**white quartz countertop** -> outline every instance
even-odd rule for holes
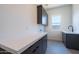
[[[29,47],[39,40],[48,33],[42,32],[26,32],[24,33],[0,33],[0,47],[12,53],[21,53],[22,52]]]
[[[64,33],[69,34],[79,34],[78,32],[75,32],[63,31]]]

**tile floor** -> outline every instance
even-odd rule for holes
[[[57,41],[48,40],[47,49],[46,54],[78,54],[79,52],[78,50],[69,49],[64,46],[63,42]]]

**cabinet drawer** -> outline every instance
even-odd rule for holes
[[[38,41],[30,47],[23,52],[21,53],[24,54],[34,54],[41,53],[41,50],[42,46],[41,48],[42,43],[41,45],[42,40],[40,40]]]
[[[27,49],[20,54],[42,54],[46,52],[47,44],[47,35],[46,35],[43,37],[38,41],[31,46]]]

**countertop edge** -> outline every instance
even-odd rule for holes
[[[0,43],[0,47],[8,51],[9,52],[13,53],[14,54],[19,54],[23,52],[23,51],[27,49],[39,40],[44,36],[48,34],[46,33],[44,33],[41,37],[34,41],[29,43],[29,44],[22,48],[18,51],[5,46],[1,44]]]

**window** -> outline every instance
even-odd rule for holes
[[[52,16],[52,25],[54,29],[60,29],[61,21],[61,16],[59,15],[55,16]]]

